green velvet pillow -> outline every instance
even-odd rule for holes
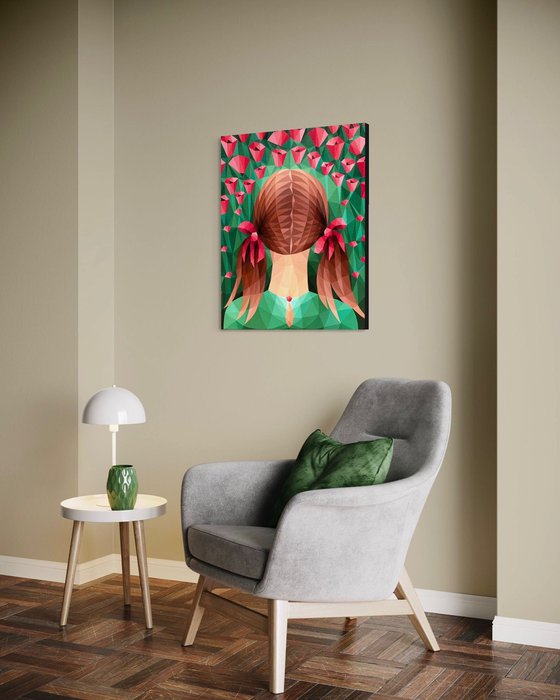
[[[393,452],[393,438],[384,438],[347,444],[341,443],[324,434],[321,430],[317,429],[306,440],[287,479],[283,485],[272,510],[271,526],[275,527],[285,506],[292,497],[301,492],[310,490],[379,484],[385,481],[390,465]]]

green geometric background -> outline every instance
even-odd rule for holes
[[[232,135],[237,140],[229,145],[222,138],[221,157],[221,197],[227,197],[227,211],[221,215],[222,297],[222,328],[225,306],[235,284],[238,250],[247,237],[237,229],[242,221],[252,221],[253,205],[266,179],[282,168],[298,169],[308,172],[317,178],[326,190],[329,209],[328,221],[340,217],[346,222],[346,228],[342,232],[348,257],[353,292],[360,307],[367,314],[365,319],[357,316],[358,328],[368,328],[367,278],[368,186],[368,124],[361,123],[346,126],[359,128],[352,134],[342,125],[305,128],[302,140],[290,138],[281,146],[268,140],[274,131]],[[322,255],[314,253],[314,245],[309,253],[308,272],[309,290],[316,293],[316,271]],[[326,144],[334,137],[339,137],[343,142],[340,157],[335,160]],[[325,129],[327,135],[322,144],[316,148],[309,134],[315,128]],[[240,174],[230,163],[237,156],[246,156],[249,160],[244,174]],[[263,158],[258,162],[254,160],[249,147],[256,142],[264,146]],[[350,151],[350,143],[359,137],[366,139],[365,147],[358,155]],[[282,166],[275,165],[273,151],[279,148],[287,152]],[[291,149],[302,145],[306,151],[301,163],[297,163]],[[308,155],[318,151],[320,158],[315,169],[310,163]],[[225,182],[229,178],[238,178],[233,193],[229,192]],[[356,161],[348,173],[341,162],[344,158]],[[338,187],[332,177],[332,173],[341,173],[345,177]],[[255,180],[252,192],[248,193],[243,185],[246,180]],[[321,167],[323,163],[332,163],[333,167],[327,175],[323,173]],[[363,177],[358,167],[358,159],[365,156],[365,165]],[[267,250],[267,271],[266,290],[269,282],[271,261]],[[347,185],[348,179],[357,179],[358,183],[354,191]],[[240,204],[235,193],[246,193]],[[255,171],[261,166],[265,166],[264,175]],[[241,287],[235,296],[242,296]],[[226,148],[230,149],[231,155],[227,155]],[[364,217],[361,222],[356,217]]]

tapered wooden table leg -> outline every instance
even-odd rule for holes
[[[66,575],[63,600],[60,621],[60,627],[66,626],[68,617],[69,609],[79,553],[79,546],[84,524],[84,521],[74,521]]]
[[[143,521],[134,521],[133,526],[137,555],[139,573],[146,624],[146,628],[150,629],[153,628],[148,574]]]
[[[124,604],[126,606],[130,606],[130,547],[129,522],[119,522],[120,535],[121,557]]]

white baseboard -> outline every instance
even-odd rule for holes
[[[560,649],[560,624],[506,617],[500,616],[496,616],[493,621],[492,632],[492,636],[493,640],[535,646],[547,647],[551,648]]]
[[[198,579],[198,574],[187,567],[184,561],[153,558],[147,557],[149,575],[151,577],[183,582],[196,583]],[[131,556],[131,573],[138,576],[138,569],[136,557]],[[114,555],[117,559],[117,563],[115,573],[120,573],[120,555]]]
[[[496,614],[497,605],[496,598],[450,592],[421,589],[417,589],[417,593],[426,612],[443,614],[481,619],[492,620]]]
[[[6,556],[0,555],[0,575],[10,576],[62,583],[65,579],[67,563]],[[121,571],[121,565],[120,554],[111,554],[103,557],[78,564],[76,572],[75,585],[81,585]],[[186,582],[197,582],[198,575],[187,567],[184,562],[178,561],[153,558],[148,557],[148,569],[151,577]],[[138,569],[136,557],[131,555],[131,573],[138,576]]]
[[[113,554],[82,563],[77,566],[75,581],[76,585],[81,585],[112,574],[116,572],[117,565],[120,572],[120,556]],[[66,570],[66,563],[63,563],[64,574],[61,581],[64,581]]]
[[[0,574],[10,576],[35,579],[54,582],[64,582],[66,569],[66,563],[7,556],[0,555]]]
[[[425,610],[429,612],[492,620],[496,614],[496,598],[430,590],[416,589]],[[65,582],[66,563],[0,556],[0,574],[58,582]],[[151,577],[184,582],[197,582],[198,575],[187,567],[183,561],[152,558],[148,557],[148,568]],[[120,554],[112,554],[77,565],[76,582],[80,585],[114,573],[120,573]],[[137,558],[131,555],[131,572],[138,576]]]
[[[418,589],[420,599],[426,611],[436,613],[492,620],[496,614],[496,602],[495,598],[432,590]],[[67,563],[27,559],[15,557],[0,556],[0,574],[59,582],[64,582]],[[177,581],[196,582],[198,575],[187,567],[183,561],[161,559],[148,557],[148,566],[151,577]],[[101,558],[79,564],[77,568],[76,584],[80,585],[120,571],[120,555],[112,554]],[[131,557],[131,572],[137,576],[138,571],[136,557]],[[507,620],[509,618],[495,618]]]
[[[441,591],[417,589],[418,595],[426,612],[493,620],[493,640],[499,641],[560,649],[560,624],[498,616],[496,616],[496,598]],[[7,556],[0,555],[0,575],[4,575],[62,583],[65,579],[66,563]],[[112,554],[77,565],[75,584],[85,584],[105,576],[120,572],[120,554]],[[151,577],[192,583],[197,581],[199,575],[187,567],[183,561],[148,558],[148,569]],[[138,574],[136,557],[131,557],[131,571],[134,575]]]

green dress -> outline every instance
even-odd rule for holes
[[[347,304],[336,299],[334,301],[339,317],[338,321],[329,308],[325,307],[316,293],[310,292],[294,298],[291,302],[294,318],[292,327],[288,327],[286,323],[286,312],[288,303],[285,297],[278,296],[269,291],[265,291],[262,297],[257,310],[250,321],[246,321],[247,311],[241,318],[237,319],[242,303],[242,297],[235,299],[225,311],[223,329],[259,329],[263,330],[286,329],[337,329],[358,330],[358,324],[356,314]]]

